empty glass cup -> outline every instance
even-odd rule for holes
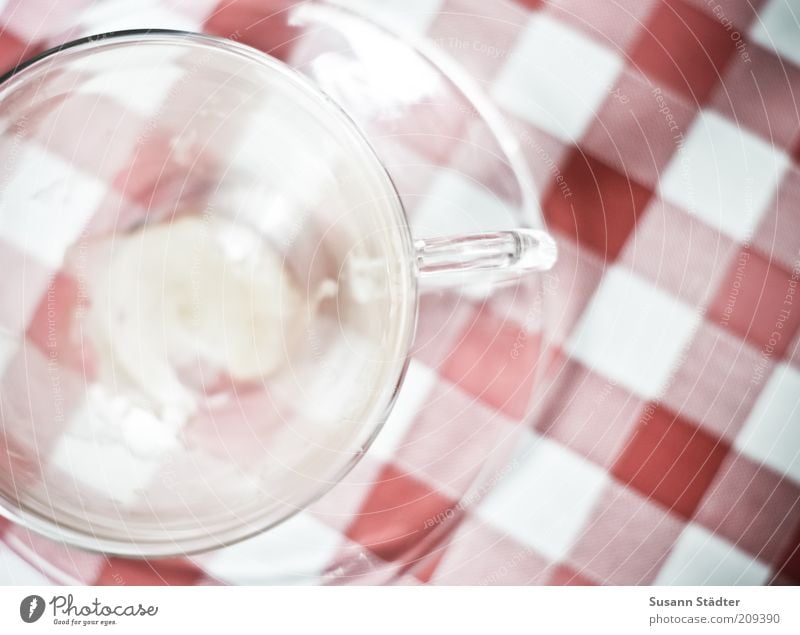
[[[335,54],[320,33],[296,51],[296,68],[235,42],[183,32],[112,33],[79,41],[47,53],[9,75],[0,86],[0,152],[5,168],[0,176],[0,261],[5,266],[0,324],[0,505],[4,514],[41,533],[83,547],[130,555],[164,555],[209,549],[237,541],[280,522],[332,487],[361,457],[385,421],[403,378],[416,323],[420,282],[450,285],[479,280],[493,284],[551,268],[557,256],[554,242],[541,228],[507,229],[456,236],[413,237],[405,210],[412,204],[392,183],[399,118],[386,115],[398,98],[355,81],[344,47]],[[516,158],[500,161],[523,209],[530,195]],[[420,82],[436,67],[421,57]],[[310,10],[296,18],[311,23],[318,17]],[[481,111],[466,111],[465,120],[485,118]],[[464,103],[482,105],[449,88]]]

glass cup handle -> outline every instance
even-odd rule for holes
[[[445,284],[448,275],[457,274],[458,282],[463,282],[465,274],[468,278],[511,280],[520,278],[532,272],[542,272],[550,270],[556,262],[558,254],[556,242],[547,232],[536,229],[519,229],[461,236],[418,239],[414,242],[418,275],[423,283],[434,279]]]

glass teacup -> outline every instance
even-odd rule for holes
[[[84,39],[49,52],[11,73],[0,87],[1,149],[6,167],[0,179],[0,247],[20,301],[0,330],[2,418],[0,500],[4,514],[38,532],[82,547],[130,555],[188,553],[233,543],[284,520],[333,486],[365,452],[387,418],[402,381],[415,329],[420,282],[450,286],[474,279],[496,284],[550,268],[557,257],[554,242],[540,227],[413,239],[403,202],[385,166],[386,141],[350,109],[353,92],[335,93],[336,61],[313,52],[306,79],[284,63],[233,41],[177,32],[127,32]]]

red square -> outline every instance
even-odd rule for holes
[[[702,103],[721,80],[720,74],[735,51],[735,42],[720,21],[695,8],[689,6],[682,0],[663,0],[651,16],[632,50],[632,65],[666,87],[690,98],[693,103]]]
[[[541,8],[543,4],[544,0],[516,0],[516,3],[527,9],[532,11]]]
[[[796,529],[788,545],[779,561],[776,576],[780,576],[785,584],[800,585],[800,523]]]
[[[236,40],[268,53],[281,60],[287,60],[300,33],[298,28],[289,24],[289,9],[298,3],[297,0],[238,0],[234,2],[227,0],[221,0],[217,7],[205,22],[204,32]]]
[[[386,562],[400,560],[411,562],[423,556],[419,551],[425,540],[438,527],[439,519],[447,518],[456,512],[455,503],[415,478],[389,464],[380,473],[376,483],[346,532],[348,538],[364,546]]]
[[[22,40],[6,29],[0,35],[0,73],[4,73],[13,69],[20,63],[24,61],[38,53],[40,48]]]
[[[502,319],[487,309],[481,309],[475,316],[462,335],[441,370],[442,375],[470,394],[514,419],[521,420],[528,411],[533,392],[540,352],[540,332],[528,332],[524,325],[508,319]]]
[[[755,249],[742,248],[732,262],[725,277],[707,311],[707,317],[744,338],[767,353],[780,357],[787,351],[800,327],[800,311],[793,308],[799,300],[797,280],[792,280],[792,273],[775,262],[770,262]]]
[[[794,528],[800,526],[800,486],[766,467],[755,463],[746,457],[732,454],[725,460],[696,515],[696,519],[713,532],[722,536],[741,549],[762,560],[774,564],[780,564],[787,544],[791,539]]]
[[[100,571],[94,585],[103,586],[189,586],[195,584],[204,577],[203,572],[194,564],[188,560],[175,558],[158,560],[133,560],[116,557],[109,557]]]
[[[651,403],[643,413],[636,431],[617,460],[612,470],[613,475],[678,514],[690,519],[694,513],[729,451],[728,444],[707,433],[662,407]]]
[[[547,583],[550,586],[595,586],[598,584],[583,573],[585,572],[579,572],[564,564],[556,566]]]
[[[724,114],[738,125],[753,131],[769,142],[791,151],[800,127],[797,111],[797,87],[800,83],[800,68],[785,62],[773,53],[755,44],[748,43],[747,48],[735,55],[726,70],[722,82],[713,95],[710,104],[715,110]]]
[[[87,300],[83,296],[86,292],[73,277],[60,273],[53,277],[47,291],[42,298],[27,330],[28,340],[36,345],[39,351],[48,356],[60,366],[69,368],[88,378],[94,375],[94,360],[92,356],[92,347],[83,340],[84,336],[88,338],[89,334],[78,327],[78,315],[86,308]]]
[[[730,21],[732,25],[731,30],[731,37],[737,37],[732,33],[737,29],[742,36],[754,20],[767,0],[748,0],[744,3],[740,0],[715,0],[711,2],[707,0],[685,0],[688,4],[697,8],[711,16],[715,16],[721,21]]]
[[[593,250],[608,260],[614,260],[621,251],[652,196],[652,190],[626,177],[617,170],[590,155],[575,150],[563,171],[563,179],[569,189],[569,196],[565,194],[559,186],[552,187],[544,199],[544,213],[551,227],[574,237],[578,243]]]

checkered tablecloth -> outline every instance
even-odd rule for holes
[[[800,584],[800,181],[800,0],[521,0],[517,3],[473,0],[352,0],[352,4],[427,36],[461,62],[506,114],[531,164],[547,222],[560,243],[561,255],[547,295],[554,349],[545,386],[531,386],[531,365],[540,360],[535,346],[518,346],[525,311],[508,311],[503,294],[470,301],[443,293],[423,300],[415,355],[396,409],[375,446],[341,485],[306,512],[253,540],[196,558],[145,562],[88,554],[56,544],[0,520],[0,583],[73,582],[89,584],[321,583],[542,584]],[[123,28],[164,27],[239,36],[244,43],[267,49],[292,36],[274,15],[286,0],[52,1],[0,0],[0,65],[6,68],[44,48],[79,35]],[[8,275],[0,280],[0,316],[7,328],[19,327],[18,286]],[[514,439],[510,458],[476,490],[469,488],[485,459],[504,439]],[[21,312],[35,322],[36,306]],[[13,247],[4,241],[0,263]],[[533,389],[544,395],[530,406]],[[430,539],[446,523],[443,538]]]

